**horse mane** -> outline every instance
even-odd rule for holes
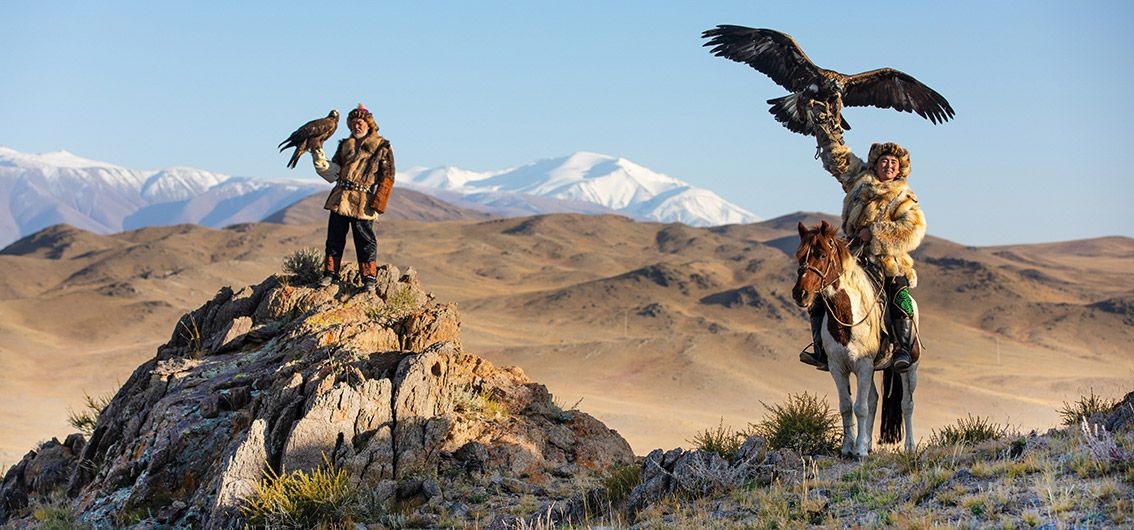
[[[846,239],[839,237],[835,226],[831,225],[824,220],[818,227],[810,229],[806,228],[800,222],[800,234],[801,244],[795,255],[797,261],[802,262],[818,241],[823,240],[830,240],[841,264],[845,264],[854,259],[851,255],[849,248],[849,243]]]

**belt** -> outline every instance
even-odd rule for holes
[[[348,191],[352,191],[369,192],[369,187],[365,187],[357,183],[350,181],[340,179],[336,181],[336,186]]]

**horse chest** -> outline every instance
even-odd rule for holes
[[[849,323],[853,322],[853,312],[849,295],[842,289],[838,289],[834,295],[828,298],[828,305],[833,317],[827,320],[827,327],[830,334],[838,343],[844,346],[848,345],[851,339],[851,328],[840,323]]]

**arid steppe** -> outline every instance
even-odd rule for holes
[[[379,262],[417,269],[421,283],[441,301],[456,300],[462,314],[465,348],[501,365],[518,364],[534,380],[545,383],[563,406],[577,404],[623,434],[639,455],[655,447],[683,446],[695,432],[720,423],[741,427],[763,416],[762,404],[782,401],[788,393],[807,391],[834,398],[831,377],[797,362],[798,349],[810,341],[803,312],[791,302],[797,224],[831,216],[795,214],[756,224],[708,228],[636,222],[617,216],[552,215],[526,218],[439,221],[383,220],[379,225]],[[14,463],[38,441],[70,433],[68,409],[81,409],[85,397],[109,394],[173,332],[179,315],[206,302],[223,285],[244,286],[281,271],[281,258],[303,247],[321,247],[325,229],[319,221],[308,224],[247,224],[216,230],[188,225],[144,229],[106,236],[60,225],[13,243],[0,256],[0,426],[0,468]],[[913,292],[922,309],[923,356],[915,415],[915,434],[920,437],[969,413],[1027,430],[1056,426],[1060,404],[1090,391],[1118,398],[1134,385],[1134,240],[1120,236],[1060,243],[973,248],[929,236],[916,255],[922,284]],[[319,217],[298,210],[278,219],[300,223]]]

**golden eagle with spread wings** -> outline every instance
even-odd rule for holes
[[[842,106],[891,108],[899,111],[916,113],[935,124],[946,122],[954,116],[954,111],[943,96],[906,73],[890,68],[882,68],[852,75],[848,75],[818,67],[811,61],[791,36],[771,29],[760,29],[731,25],[719,25],[702,33],[702,37],[710,40],[704,44],[715,55],[748,65],[771,78],[774,82],[791,91],[789,95],[767,101],[771,106],[769,112],[789,130],[806,135],[815,134],[807,109],[808,100],[823,101],[841,110]],[[842,128],[849,131],[850,125],[842,119]]]
[[[288,138],[279,144],[280,152],[291,147],[296,148],[292,155],[288,164],[288,168],[294,168],[303,153],[320,146],[337,131],[339,112],[333,108],[326,117],[309,121],[291,134]]]

